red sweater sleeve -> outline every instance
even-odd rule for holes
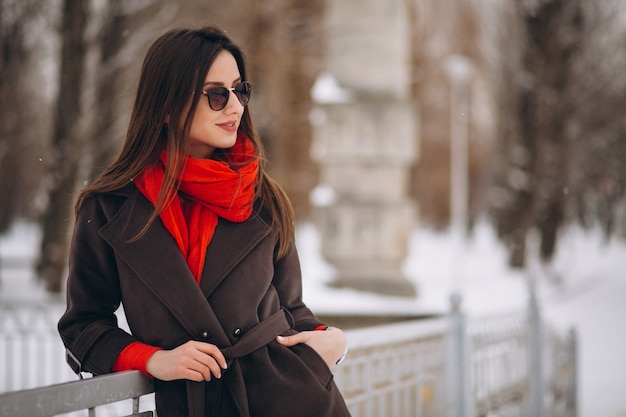
[[[118,372],[130,370],[138,370],[150,377],[153,377],[146,371],[146,366],[148,359],[157,351],[162,349],[139,342],[133,342],[126,347],[119,355],[114,363],[112,368],[114,372]]]

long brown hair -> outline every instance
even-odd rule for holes
[[[149,165],[156,164],[162,151],[167,150],[168,157],[163,185],[154,211],[139,236],[143,234],[171,199],[175,198],[178,186],[176,176],[184,167],[189,144],[188,137],[191,124],[201,94],[193,94],[191,105],[183,120],[182,117],[191,92],[199,92],[202,88],[205,77],[218,54],[225,50],[231,53],[236,61],[242,80],[247,80],[243,51],[220,29],[212,26],[198,29],[173,29],[159,37],[149,49],[144,60],[136,96],[123,149],[117,159],[90,185],[80,192],[74,209],[77,214],[85,198],[95,193],[112,191],[123,187]],[[295,214],[286,194],[278,184],[269,177],[266,170],[264,149],[252,122],[248,106],[245,107],[239,128],[251,139],[259,159],[259,171],[255,198],[260,200],[261,206],[270,213],[273,226],[277,228],[280,242],[278,254],[283,257],[293,239]],[[229,151],[221,150],[217,154]]]

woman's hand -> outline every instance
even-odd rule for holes
[[[156,378],[166,381],[181,379],[186,379],[198,382],[211,380],[212,376],[217,378],[221,378],[222,371],[227,368],[226,360],[222,353],[217,346],[208,343],[195,341],[189,341],[172,350],[160,350],[154,353],[148,360],[146,364],[146,371]]]
[[[347,343],[346,337],[342,330],[331,326],[327,331],[304,331],[291,336],[278,336],[276,341],[280,344],[286,346],[293,346],[297,344],[304,343],[308,345],[318,353],[330,368],[335,365],[345,352]]]

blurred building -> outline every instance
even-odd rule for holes
[[[322,254],[336,269],[335,285],[394,295],[416,296],[416,289],[402,273],[402,264],[407,253],[408,240],[414,226],[415,204],[409,196],[410,169],[416,158],[417,121],[411,91],[411,27],[405,1],[349,0],[339,2],[328,2],[325,9],[326,35],[326,71],[319,80],[314,95],[318,102],[311,119],[314,127],[311,157],[319,164],[320,179],[312,201],[316,206]]]

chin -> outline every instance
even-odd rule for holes
[[[227,149],[233,147],[235,144],[237,139],[237,135],[235,134],[231,137],[233,138],[229,138],[223,141],[223,146],[218,146],[223,149]]]

